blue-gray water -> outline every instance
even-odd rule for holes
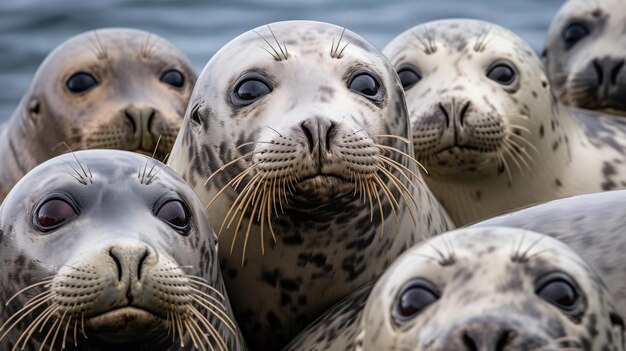
[[[0,0],[0,121],[7,119],[12,113],[41,61],[56,46],[71,36],[87,30],[104,27],[132,27],[152,31],[170,40],[188,55],[199,72],[214,52],[240,33],[269,22],[293,19],[311,19],[343,25],[350,16],[349,28],[360,34],[381,49],[397,34],[419,23],[436,19],[466,17],[486,20],[508,27],[530,42],[537,52],[541,49],[548,24],[563,0],[176,0],[81,0]]]

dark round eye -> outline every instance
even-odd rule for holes
[[[423,310],[440,298],[426,281],[418,280],[409,283],[403,288],[398,296],[392,315],[397,323],[400,324],[409,321],[423,311]]]
[[[415,84],[421,80],[421,76],[411,68],[402,68],[397,72],[404,90],[407,90],[414,86]]]
[[[235,89],[235,94],[237,98],[244,104],[248,104],[256,100],[265,95],[269,94],[272,90],[268,84],[261,80],[254,78],[250,78],[252,79],[245,80],[238,84]]]
[[[190,223],[190,212],[185,204],[178,200],[170,200],[162,205],[156,213],[157,217],[158,217],[171,225],[177,229],[182,230],[187,229]]]
[[[362,95],[369,98],[373,98],[377,96],[380,86],[378,82],[374,77],[367,73],[361,73],[352,78],[348,86],[349,89]]]
[[[585,24],[575,22],[570,24],[564,29],[562,33],[562,37],[568,49],[570,48],[583,38],[589,34],[589,30]]]
[[[90,89],[98,84],[97,80],[91,74],[84,72],[78,72],[71,76],[66,83],[67,88],[74,93],[80,93],[86,91]]]
[[[537,294],[547,301],[561,309],[569,312],[575,310],[578,305],[581,298],[575,287],[569,282],[561,278],[556,278],[545,283],[537,290]]]
[[[493,65],[488,69],[487,76],[490,79],[498,83],[506,86],[510,85],[514,83],[516,78],[516,71],[512,68],[510,64],[506,62],[501,62]]]
[[[77,216],[77,214],[73,207],[64,200],[60,199],[51,199],[42,204],[37,211],[36,218],[36,225],[43,231],[48,231],[56,228],[65,222]]]
[[[176,69],[172,69],[167,71],[161,76],[160,81],[175,87],[179,88],[183,87],[184,83],[185,83],[185,79],[182,73]]]

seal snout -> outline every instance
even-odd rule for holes
[[[143,270],[150,266],[154,266],[158,259],[156,252],[151,248],[144,244],[130,244],[127,243],[123,244],[113,244],[108,251],[109,256],[113,259],[117,269],[118,280],[122,281],[127,278],[131,280],[141,281]]]
[[[130,122],[132,129],[132,140],[129,144],[129,147],[133,149],[140,149],[150,153],[153,150],[156,144],[156,139],[152,132],[152,126],[158,111],[151,106],[135,105],[130,105],[123,110],[123,113],[126,119]]]

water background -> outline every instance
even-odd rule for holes
[[[431,20],[449,18],[476,18],[500,24],[512,30],[529,42],[537,52],[541,51],[548,24],[563,0],[296,0],[71,0],[0,0],[0,122],[9,118],[30,82],[37,68],[47,54],[55,47],[72,36],[87,30],[105,27],[131,27],[154,32],[171,41],[190,57],[198,73],[209,59],[219,48],[238,35],[260,25],[281,20],[304,19],[323,21],[343,26],[349,16],[349,29],[358,33],[381,49],[396,35],[413,26]]]

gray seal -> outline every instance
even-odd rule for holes
[[[166,350],[244,350],[243,342],[232,313],[219,268],[215,237],[199,200],[182,179],[160,162],[132,152],[113,150],[88,150],[60,156],[45,162],[28,173],[11,191],[0,208],[0,280],[3,284],[0,294],[1,311],[0,340],[4,350]]]
[[[361,351],[390,350],[431,350],[436,351],[459,350],[550,350],[575,349],[595,351],[608,350],[624,350],[624,321],[618,314],[611,295],[599,275],[568,246],[557,240],[535,232],[514,228],[490,227],[486,228],[468,228],[442,234],[416,246],[400,256],[378,281],[367,298],[368,286],[364,287],[332,309],[292,342],[286,351],[356,350]]]
[[[626,116],[626,45],[626,30],[624,26],[626,19],[626,2],[622,0],[605,0],[599,1],[577,0],[568,0],[558,11],[549,27],[545,49],[543,54],[549,78],[558,97],[566,104],[587,109],[599,110],[612,114]]]
[[[38,69],[30,85],[10,119],[0,127],[0,201],[4,198],[13,185],[33,167],[51,158],[71,150],[112,148],[138,152],[163,159],[172,147],[183,118],[185,109],[195,81],[196,75],[188,58],[168,41],[152,33],[130,29],[101,29],[80,34],[64,42],[48,55]]]
[[[376,48],[351,31],[329,24],[305,21],[272,23],[243,34],[224,46],[204,68],[193,91],[185,119],[168,164],[186,180],[206,205],[211,223],[218,232],[222,267],[236,316],[249,343],[270,351],[281,347],[310,322],[333,304],[379,274],[403,251],[415,242],[453,227],[448,216],[423,183],[409,140],[410,130],[402,88],[390,63]]]
[[[394,65],[404,86],[413,132],[413,141],[416,157],[428,170],[425,181],[458,226],[520,207],[578,194],[624,188],[626,184],[626,120],[566,106],[553,95],[541,61],[528,44],[512,32],[494,24],[473,20],[442,20],[417,26],[396,37],[384,50]]]

